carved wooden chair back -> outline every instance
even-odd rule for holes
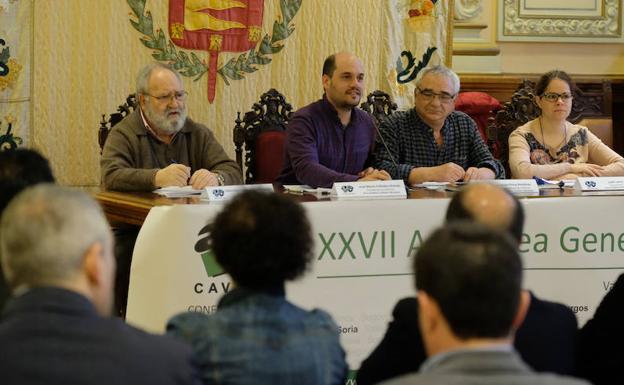
[[[100,148],[100,153],[102,153],[103,148],[106,141],[109,133],[112,128],[126,116],[136,109],[138,104],[136,99],[136,95],[133,93],[127,97],[125,102],[117,107],[117,111],[109,115],[108,119],[106,119],[106,115],[103,113],[98,133],[98,141]]]
[[[249,184],[256,183],[272,183],[278,176],[283,165],[283,150],[287,124],[292,114],[292,107],[280,92],[273,88],[260,96],[260,100],[252,105],[252,109],[244,114],[242,120],[239,111],[233,131],[233,139],[235,146],[236,160],[245,176],[245,183]],[[245,154],[243,163],[243,150]]]
[[[390,95],[380,90],[376,90],[368,94],[365,102],[361,103],[361,108],[373,116],[375,123],[378,127],[384,119],[398,109],[397,104],[392,99]]]

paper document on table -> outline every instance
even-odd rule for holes
[[[424,188],[432,190],[444,189],[448,184],[449,186],[449,182],[422,182],[424,183],[415,184],[410,187],[415,188]]]
[[[196,196],[201,195],[203,190],[192,189],[192,186],[185,186],[181,187],[173,186],[169,186],[154,190],[153,192],[162,196],[169,198],[187,197],[192,196]]]
[[[331,189],[327,188],[313,188],[308,185],[284,185],[285,192],[289,193],[300,194],[306,193],[313,194],[323,195],[327,195],[331,194]]]

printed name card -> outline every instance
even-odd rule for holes
[[[238,194],[244,191],[251,190],[255,190],[269,192],[274,192],[273,184],[251,184],[249,185],[242,185],[220,186],[213,186],[205,188],[202,194],[202,199],[207,200],[213,202],[223,201],[227,201],[231,199]]]
[[[495,180],[482,180],[471,182],[472,183],[488,183],[497,185],[501,187],[505,188],[515,195],[524,196],[539,196],[539,189],[536,180],[532,179],[499,179]]]
[[[339,199],[395,199],[406,198],[407,194],[404,182],[401,180],[390,180],[386,181],[370,181],[348,182],[337,182],[333,184],[331,195]]]
[[[587,191],[613,191],[624,190],[624,177],[579,177],[576,181],[574,186],[576,190]]]

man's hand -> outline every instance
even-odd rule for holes
[[[156,187],[179,186],[177,187],[187,186],[190,175],[190,167],[180,164],[171,164],[165,168],[158,170],[155,176],[154,184]]]
[[[483,168],[469,167],[466,171],[463,179],[465,183],[472,180],[484,180],[495,179],[495,175],[494,171],[488,168],[484,167]]]
[[[364,177],[370,174],[375,171],[375,169],[371,167],[368,167],[368,168],[361,171],[357,174],[360,178]]]
[[[357,180],[360,181],[365,181],[384,180],[388,180],[392,179],[388,172],[384,170],[378,170],[369,168],[357,174],[361,178]]]
[[[199,169],[193,173],[190,179],[190,183],[194,189],[202,189],[208,186],[215,186],[219,185],[219,183],[216,174],[209,171],[205,169]]]
[[[604,175],[604,167],[597,165],[589,163],[576,163],[571,165],[571,172],[579,176],[600,176]]]
[[[429,168],[428,173],[428,179],[423,181],[444,182],[454,182],[464,178],[465,174],[464,169],[460,166],[452,162],[448,162],[439,166]]]

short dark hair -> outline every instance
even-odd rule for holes
[[[20,148],[15,150],[0,151],[0,214],[5,208],[11,199],[25,188],[40,183],[54,183],[54,178],[47,159],[34,150]]]
[[[570,89],[572,93],[575,88],[575,84],[571,78],[566,72],[559,70],[552,70],[542,75],[536,84],[535,89],[535,95],[539,96],[543,95],[550,82],[554,79],[559,79],[566,82]]]
[[[333,74],[336,69],[336,56],[334,53],[326,58],[324,62],[322,71],[322,75],[326,75],[330,77],[330,79],[333,75]]]
[[[492,229],[478,223],[468,221],[451,223],[435,231],[420,247],[414,258],[415,281],[417,290],[422,290],[437,302],[453,333],[459,338],[501,338],[509,335],[519,305],[522,279],[522,263],[514,243],[509,235]]]
[[[447,209],[445,221],[449,223],[456,221],[475,221],[474,214],[465,204],[466,193],[467,189],[462,189],[453,196]],[[506,189],[502,189],[514,202],[515,205],[511,220],[507,228],[502,230],[506,231],[516,240],[517,244],[521,242],[523,233],[523,228],[525,216],[523,207],[518,198]]]
[[[254,191],[246,191],[233,198],[216,217],[212,225],[211,238],[212,248],[217,261],[239,286],[254,289],[269,289],[283,285],[284,281],[297,278],[305,272],[313,257],[313,244],[311,228],[302,206],[293,200],[277,194]]]

